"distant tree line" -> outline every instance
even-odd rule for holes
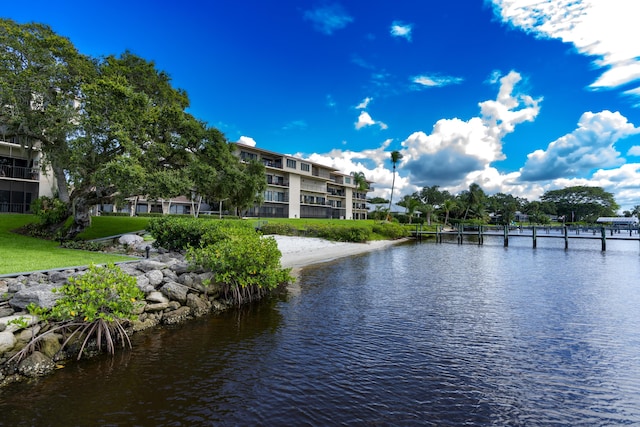
[[[417,212],[421,213],[419,221],[429,223],[437,221],[446,224],[464,222],[510,224],[514,222],[517,214],[525,214],[529,224],[547,224],[554,220],[567,223],[574,222],[594,223],[598,217],[615,216],[619,207],[612,194],[599,187],[575,186],[545,192],[540,199],[533,201],[503,193],[487,195],[478,183],[472,183],[467,190],[454,195],[436,185],[424,188],[420,191],[406,196],[397,204],[406,208],[405,218],[409,222],[416,221]],[[382,219],[388,214],[383,208],[379,208],[370,215],[377,219]],[[640,204],[631,211],[625,211],[626,216],[640,216]],[[387,203],[386,199],[374,198],[368,201],[375,204]]]
[[[234,155],[232,147],[221,132],[188,113],[189,100],[186,92],[173,87],[169,76],[154,64],[129,52],[97,58],[80,54],[70,40],[55,33],[46,25],[34,23],[20,24],[8,19],[0,19],[0,137],[30,148],[38,146],[44,154],[44,167],[51,167],[57,183],[58,197],[67,209],[54,227],[68,238],[73,237],[89,225],[91,206],[121,202],[133,196],[145,196],[148,200],[163,201],[183,194],[197,200],[224,201],[239,211],[260,202],[266,186],[263,164],[242,162]]]

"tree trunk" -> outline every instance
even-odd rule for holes
[[[72,239],[91,225],[91,219],[90,210],[91,206],[87,198],[83,197],[78,197],[73,200],[73,222],[66,234],[65,239]]]
[[[70,202],[70,198],[65,174],[63,168],[59,166],[52,166],[52,167],[57,185],[58,191],[58,196],[61,201],[68,204]]]

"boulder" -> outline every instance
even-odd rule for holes
[[[190,308],[193,315],[197,316],[201,316],[209,312],[211,308],[211,303],[207,300],[201,298],[194,294],[189,293],[187,297],[186,305]]]
[[[61,334],[50,333],[44,336],[40,340],[40,352],[51,359],[60,351],[61,347],[61,339],[63,338]]]
[[[160,302],[162,303],[148,304],[145,307],[145,312],[149,313],[163,311],[170,307],[168,302]]]
[[[16,343],[16,339],[13,332],[8,331],[0,332],[0,354],[4,353],[14,348]]]
[[[161,270],[155,269],[149,271],[145,273],[145,275],[149,280],[149,284],[155,287],[159,285],[163,282],[164,276]]]
[[[168,303],[169,299],[160,292],[158,291],[153,291],[148,294],[145,299],[149,302],[152,303]]]
[[[17,292],[11,300],[10,305],[15,309],[24,310],[28,304],[33,303],[41,307],[48,308],[52,308],[57,300],[61,298],[63,295],[59,293],[54,293],[52,290],[58,286],[52,284],[41,284],[34,286],[25,288]]]
[[[183,306],[175,310],[164,314],[162,319],[162,323],[167,325],[171,325],[175,324],[180,323],[190,318],[191,308]]]
[[[157,261],[151,260],[143,260],[138,263],[137,264],[137,269],[138,269],[146,273],[152,270],[161,270],[164,268],[166,268],[166,264]]]
[[[133,234],[126,234],[122,236],[118,239],[118,243],[122,245],[134,246],[140,244],[144,241],[143,237]]]
[[[49,274],[49,280],[52,282],[66,282],[75,272],[71,270],[68,270],[64,271],[54,271]]]
[[[187,287],[176,282],[168,282],[161,287],[160,290],[165,296],[171,300],[175,300],[184,305],[186,301],[188,291]]]
[[[55,363],[49,358],[40,352],[36,351],[19,363],[18,368],[18,372],[27,377],[33,378],[46,375],[55,369]]]

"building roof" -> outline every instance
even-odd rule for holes
[[[638,218],[634,217],[600,217],[595,221],[598,223],[603,223],[624,224],[638,224]]]

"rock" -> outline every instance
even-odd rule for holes
[[[4,353],[14,348],[16,343],[16,339],[13,332],[8,331],[0,332],[0,354]]]
[[[161,270],[167,266],[164,263],[152,260],[142,260],[137,264],[137,268],[142,271],[146,273],[152,270]]]
[[[155,269],[145,273],[145,275],[149,280],[149,284],[155,287],[159,285],[163,282],[164,277],[163,272],[157,269]]]
[[[0,318],[10,316],[14,314],[15,312],[16,311],[9,306],[2,306],[4,307],[0,307]]]
[[[65,271],[55,271],[50,273],[49,276],[49,280],[52,282],[66,282],[75,272],[71,270],[67,270]]]
[[[131,263],[129,264],[120,264],[119,267],[121,271],[131,276],[139,276],[143,274],[143,272],[136,267],[136,264]]]
[[[122,245],[134,246],[140,244],[144,241],[143,237],[133,234],[125,234],[118,239],[118,243]]]
[[[179,262],[174,264],[169,267],[172,271],[179,275],[189,272],[190,268],[189,264],[186,262]]]
[[[146,293],[155,290],[155,289],[150,283],[149,278],[143,275],[141,275],[136,277],[137,281],[137,287],[141,290]]]
[[[148,304],[145,307],[145,312],[154,312],[163,311],[169,308],[169,303],[167,302],[162,302],[164,303]]]
[[[60,339],[61,340],[63,335],[59,334],[50,333],[41,338],[40,343],[40,352],[49,358],[53,359],[56,354],[60,351],[61,347]]]
[[[165,296],[171,300],[177,301],[181,304],[185,304],[188,291],[187,287],[176,282],[168,282],[161,287],[160,290]]]
[[[30,342],[39,332],[41,328],[37,324],[32,327],[24,329],[19,332],[14,334],[17,340],[17,342],[26,344]]]
[[[173,271],[168,268],[166,268],[162,270],[165,280],[179,282],[179,278],[177,274]]]
[[[145,299],[149,302],[152,303],[168,303],[169,299],[162,294],[161,292],[157,291],[153,291],[147,295]]]
[[[8,292],[11,293],[16,293],[25,288],[26,279],[27,278],[23,276],[19,276],[16,278],[11,280],[7,282]]]
[[[197,316],[201,316],[209,312],[211,308],[211,303],[207,300],[203,299],[199,297],[194,294],[188,294],[187,297],[186,305],[190,308],[193,315]]]
[[[158,320],[154,317],[149,317],[144,320],[145,321],[140,320],[136,320],[132,322],[132,327],[134,332],[138,332],[155,326],[158,324]]]
[[[18,372],[23,375],[32,378],[46,375],[55,369],[55,363],[49,358],[40,352],[39,351],[35,351],[18,365]]]
[[[23,289],[16,293],[10,302],[10,305],[14,308],[24,310],[28,304],[33,303],[41,307],[48,308],[52,308],[55,304],[55,302],[63,296],[59,293],[53,293],[53,289],[57,287],[55,284],[40,284],[35,286]]]
[[[6,330],[12,333],[25,328],[32,326],[38,322],[38,317],[30,314],[23,313],[21,314],[16,314],[6,317],[0,318],[0,323],[6,324]],[[13,321],[18,321],[17,323]]]
[[[29,282],[36,284],[39,284],[46,283],[49,279],[47,274],[39,272],[35,272],[37,273],[32,273],[29,277]]]
[[[181,304],[179,302],[175,301],[170,301],[168,304],[169,306],[167,310],[164,312],[176,310],[180,308],[181,306]]]
[[[167,325],[171,325],[175,324],[180,323],[190,318],[190,314],[191,310],[189,307],[183,306],[178,309],[164,314],[162,319],[162,323]]]

